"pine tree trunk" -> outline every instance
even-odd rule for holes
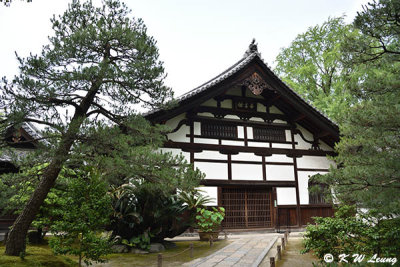
[[[41,179],[38,185],[27,204],[25,206],[23,210],[14,223],[7,240],[5,254],[12,256],[19,256],[21,252],[24,252],[26,247],[26,236],[29,228],[32,222],[35,218],[50,189],[53,187],[64,162],[72,145],[73,141],[72,139],[68,144],[64,143],[65,145],[59,148],[56,154],[57,155],[45,170]]]
[[[86,96],[81,103],[80,106],[76,111],[69,125],[67,132],[63,137],[58,148],[54,153],[54,157],[48,167],[45,168],[42,178],[25,207],[14,223],[7,239],[5,254],[11,256],[19,256],[21,252],[24,252],[26,247],[26,238],[28,230],[32,222],[35,218],[49,191],[53,187],[61,169],[67,158],[83,120],[93,101],[93,100],[101,85],[101,75],[92,85]]]

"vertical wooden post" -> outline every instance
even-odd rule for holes
[[[193,243],[190,243],[190,258],[193,258]]]
[[[297,162],[296,155],[293,155],[293,160],[294,172],[295,182],[296,202],[296,223],[298,227],[301,227],[302,223],[301,222],[301,214],[300,203],[299,192],[298,177]],[[292,147],[294,153],[296,148],[295,146],[294,135],[295,124],[293,123],[291,131],[291,135]]]
[[[283,251],[285,248],[285,244],[286,246],[285,241],[284,237],[283,236],[281,239],[282,247]]]
[[[287,245],[288,241],[288,236],[289,234],[287,230],[286,230],[284,235],[285,239],[285,242]]]
[[[274,257],[270,257],[270,267],[275,267],[275,258]]]
[[[281,258],[281,246],[279,245],[277,245],[277,259],[280,260]]]
[[[158,265],[156,266],[161,267],[162,267],[162,255],[160,252],[158,255]]]

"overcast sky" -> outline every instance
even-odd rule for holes
[[[166,84],[174,89],[176,97],[198,86],[222,72],[241,58],[253,38],[257,41],[259,51],[268,65],[273,67],[273,62],[282,47],[287,47],[297,35],[306,31],[308,27],[323,23],[330,17],[346,15],[346,22],[351,23],[356,13],[368,0],[266,0],[262,1],[250,0],[153,0],[126,0],[127,5],[133,10],[133,16],[142,18],[147,26],[149,34],[157,40],[161,58],[168,74]],[[0,4],[0,77],[5,76],[10,78],[18,72],[18,66],[14,52],[26,57],[31,52],[35,54],[40,52],[42,45],[47,44],[47,36],[52,34],[51,25],[49,20],[53,14],[60,14],[65,10],[70,1],[64,0],[35,0],[31,3],[14,0],[9,8]]]

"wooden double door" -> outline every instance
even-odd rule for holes
[[[221,206],[225,208],[226,212],[225,218],[223,222],[223,228],[234,228],[238,229],[249,228],[268,228],[273,227],[273,218],[272,213],[273,209],[272,202],[272,195],[271,190],[266,189],[246,188],[221,188],[220,194],[221,200],[220,202]]]

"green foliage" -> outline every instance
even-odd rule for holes
[[[206,195],[202,195],[203,190],[195,189],[191,191],[183,191],[179,193],[179,197],[187,206],[189,210],[197,210],[197,208],[201,208],[205,205],[211,202],[213,199]]]
[[[360,63],[364,63],[368,61],[375,61],[386,57],[395,58],[397,62],[400,54],[399,31],[400,33],[400,3],[396,0],[381,0],[379,1],[372,1],[363,7],[363,11],[359,12],[354,21],[354,26],[362,32],[363,34],[362,38],[352,38],[347,41],[347,49],[354,54],[354,61]]]
[[[151,233],[145,232],[144,233],[132,238],[128,241],[127,239],[122,239],[122,242],[120,243],[127,245],[131,247],[135,247],[144,250],[149,250],[151,242],[151,238],[154,236]]]
[[[212,210],[208,210],[204,208],[198,208],[197,211],[196,220],[198,228],[200,231],[207,232],[217,231],[219,228],[225,216],[225,210],[222,206],[217,208],[213,207]]]
[[[53,223],[51,230],[55,237],[50,240],[50,246],[56,254],[71,254],[79,257],[79,266],[81,266],[82,258],[88,266],[92,261],[99,262],[104,262],[103,255],[110,253],[110,243],[107,238],[103,237],[99,233],[109,221],[111,213],[111,203],[109,195],[107,193],[107,185],[102,181],[99,173],[93,168],[87,168],[86,173],[79,173],[78,177],[70,181],[64,200],[61,206],[63,213],[61,219]]]
[[[336,149],[338,156],[334,158],[339,168],[331,170],[329,174],[313,178],[319,181],[330,185],[335,192],[335,196],[343,203],[355,203],[359,207],[369,208],[377,210],[383,215],[390,217],[394,215],[400,215],[400,144],[399,140],[400,132],[400,52],[400,46],[399,17],[395,15],[400,13],[398,1],[388,1],[384,0],[377,3],[372,3],[357,16],[354,24],[364,34],[358,39],[351,38],[347,40],[346,48],[349,55],[349,65],[364,71],[363,78],[357,82],[357,86],[351,88],[352,92],[359,98],[359,102],[343,112],[342,124],[340,125],[341,141],[337,144]]]
[[[335,120],[339,118],[340,112],[357,101],[348,90],[349,84],[357,81],[358,74],[354,69],[346,67],[344,63],[347,56],[342,50],[343,42],[346,35],[357,36],[358,32],[354,30],[352,26],[344,23],[343,17],[337,18],[330,18],[321,25],[311,27],[304,33],[298,35],[288,48],[283,48],[276,59],[277,65],[275,71],[287,84],[304,98],[313,104],[318,110],[322,111]]]
[[[55,186],[51,189],[32,224],[33,227],[37,228],[42,239],[51,225],[53,221],[61,218],[63,211],[61,208],[62,203],[65,201],[66,191],[69,181],[77,176],[76,172],[71,169],[64,168],[61,171]],[[8,175],[12,178],[15,178],[20,183],[12,184],[11,188],[14,190],[14,193],[5,203],[9,212],[14,212],[18,215],[22,210],[22,209],[29,199],[40,180],[40,177],[43,171],[48,165],[48,163],[38,165],[31,168],[25,169],[18,173]]]
[[[324,218],[320,217],[314,217],[316,225],[308,225],[306,229],[303,253],[312,251],[322,261],[325,254],[329,253],[333,255],[337,262],[339,254],[346,254],[353,255],[354,253],[363,254],[369,257],[375,254],[381,257],[400,257],[400,218],[389,218],[381,217],[375,212],[370,212],[365,214],[361,213],[356,216],[354,207],[348,206],[343,206],[338,209],[333,218],[329,217]]]
[[[123,185],[112,192],[113,214],[111,224],[106,228],[112,231],[112,236],[119,236],[129,241],[129,243],[146,244],[147,236],[153,241],[161,241],[167,237],[171,238],[184,232],[190,225],[190,214],[183,202],[179,199],[177,195],[170,193],[167,194],[150,188],[150,185],[141,187],[137,187],[130,185]]]

